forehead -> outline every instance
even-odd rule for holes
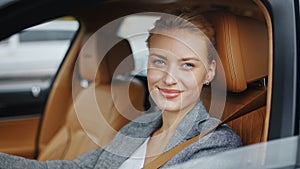
[[[192,55],[196,57],[207,57],[208,53],[207,45],[205,40],[204,37],[194,32],[189,31],[187,30],[170,29],[166,30],[160,31],[152,35],[149,40],[149,44],[150,52],[157,51],[161,52],[170,53],[177,56],[184,56],[189,55],[189,57]]]

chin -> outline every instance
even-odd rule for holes
[[[183,106],[179,103],[167,103],[165,104],[160,104],[158,107],[163,111],[174,112],[178,112],[180,111],[182,107],[180,106]]]

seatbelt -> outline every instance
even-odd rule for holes
[[[174,147],[160,156],[144,166],[143,169],[156,169],[160,167],[170,160],[178,153],[182,150],[189,145],[193,143],[210,133],[217,129],[220,126],[231,121],[249,113],[256,109],[257,109],[265,105],[266,97],[266,89],[265,89],[260,92],[252,97],[247,104],[239,108],[223,120],[217,125],[211,129],[200,134]]]

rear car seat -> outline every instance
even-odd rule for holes
[[[267,79],[268,71],[268,53],[269,47],[267,26],[264,22],[244,16],[240,16],[225,12],[209,12],[206,15],[213,24],[216,32],[216,48],[223,66],[225,74],[227,89],[227,93],[225,107],[223,114],[221,117],[223,119],[227,117],[231,114],[248,105],[254,100],[256,106],[250,105],[248,114],[247,114],[229,123],[229,124],[237,134],[241,137],[244,144],[247,145],[266,141],[268,129],[268,118],[266,108],[266,98],[267,88],[262,82]],[[202,100],[208,109],[210,105],[210,90],[205,88],[202,95]]]
[[[130,47],[127,41],[122,40],[111,49],[104,57],[100,65],[96,65],[98,57],[98,46],[97,41],[94,41],[95,45],[91,46],[92,49],[89,49],[90,54],[80,53],[79,72],[82,80],[91,83],[86,88],[79,92],[74,102],[74,106],[71,106],[67,114],[66,119],[63,125],[38,156],[38,160],[43,161],[57,159],[73,159],[84,153],[105,145],[110,141],[121,127],[140,114],[144,109],[144,104],[145,90],[142,83],[127,75],[134,69],[134,63]],[[96,69],[98,70],[95,78],[93,72]],[[115,72],[118,66],[118,73]]]

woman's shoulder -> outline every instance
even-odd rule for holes
[[[200,123],[198,125],[198,129],[200,133],[211,130],[217,126],[218,127],[207,135],[208,136],[203,137],[203,140],[200,139],[199,142],[205,141],[206,143],[218,146],[225,145],[229,147],[231,146],[236,147],[241,146],[242,144],[242,142],[239,136],[226,124],[220,125],[222,126],[218,126],[221,122],[219,119],[208,116],[208,118]],[[210,140],[208,141],[205,140]]]
[[[237,148],[241,146],[242,146],[242,142],[240,138],[228,125],[225,124],[220,126],[215,130],[197,141],[189,147],[189,151],[193,151],[198,149],[198,151],[195,151],[195,153],[192,158],[198,158],[204,156],[216,154],[216,153],[225,151]]]
[[[215,131],[208,135],[208,139],[211,140],[210,143],[215,145],[216,146],[225,146],[229,148],[233,148],[237,147],[242,146],[242,142],[240,137],[228,126],[228,125],[224,124],[220,126],[215,130]]]
[[[212,130],[212,131],[202,138],[195,142],[195,144],[198,144],[207,147],[205,148],[221,147],[226,148],[231,148],[238,147],[242,145],[242,142],[239,136],[226,124],[224,124],[220,126],[217,125],[222,122],[218,119],[209,116],[207,119],[198,124],[198,130],[199,134]],[[217,126],[218,126],[214,131],[213,129]]]
[[[175,164],[182,163],[190,160],[199,158],[216,154],[222,152],[237,148],[243,145],[240,138],[230,127],[226,125],[222,125],[212,132],[202,138],[191,144],[185,148],[180,152],[174,156],[174,158],[169,161],[165,166],[167,167],[171,166]]]

